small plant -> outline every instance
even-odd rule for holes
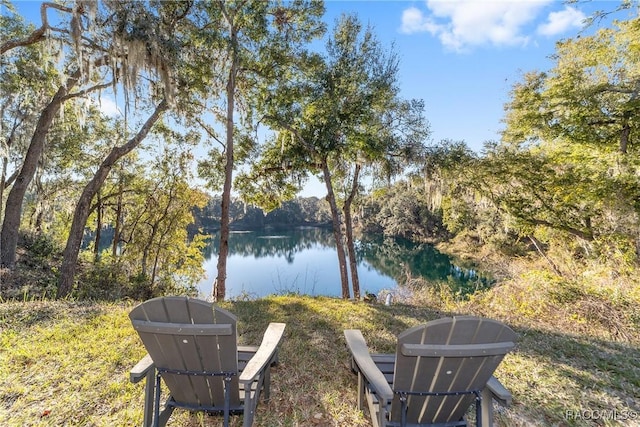
[[[36,262],[42,263],[51,259],[60,252],[60,249],[51,237],[45,234],[27,233],[21,234],[21,245],[26,251],[26,256]]]

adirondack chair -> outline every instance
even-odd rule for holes
[[[348,348],[352,356],[352,368],[358,375],[358,408],[363,409],[366,400],[373,427],[409,426],[413,427],[440,426],[467,426],[465,414],[475,400],[476,406],[476,425],[490,427],[493,422],[492,406],[494,400],[504,405],[511,403],[511,395],[492,375],[506,353],[513,348],[516,335],[510,328],[498,321],[473,317],[455,317],[436,320],[406,330],[397,337],[396,355],[370,354],[363,336],[359,330],[344,330]]]
[[[163,297],[149,300],[135,307],[129,315],[134,328],[138,333],[148,353],[130,372],[130,380],[135,383],[146,377],[144,426],[160,426],[166,424],[175,407],[224,414],[224,427],[228,426],[230,414],[243,413],[243,427],[252,426],[256,406],[262,390],[265,399],[269,399],[270,366],[277,361],[277,349],[285,328],[283,323],[270,323],[259,347],[237,347],[236,316],[215,305],[202,300],[184,297]],[[161,378],[170,392],[161,412]]]

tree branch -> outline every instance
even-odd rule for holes
[[[280,126],[286,130],[292,133],[303,145],[311,154],[315,155],[319,155],[316,149],[301,136],[298,131],[289,125],[281,122],[277,117],[273,116],[265,116],[264,118],[271,120],[275,122]]]
[[[538,239],[533,236],[534,235],[529,235],[528,237],[540,254],[547,262],[555,273],[559,276],[562,277],[562,273],[555,263],[545,254],[540,243],[539,243]]]
[[[199,118],[194,119],[203,129],[208,135],[210,137],[220,144],[222,146],[223,150],[227,148],[226,147],[224,143],[220,140],[212,129]]]
[[[594,238],[593,234],[590,232],[583,231],[564,224],[556,224],[549,221],[540,219],[532,218],[524,218],[520,216],[514,215],[517,217],[533,225],[539,225],[546,226],[550,228],[567,232],[575,236],[583,239],[587,241],[592,241]]]
[[[5,178],[4,187],[5,189],[10,187],[18,176],[20,170],[18,169],[16,169],[6,180]]]
[[[79,97],[83,96],[94,91],[109,88],[112,86],[113,82],[112,82],[107,83],[93,86],[89,88],[79,91],[80,92],[71,93],[63,97],[63,101],[65,101],[72,98]]]
[[[7,41],[0,45],[0,55],[11,49],[24,46],[32,45],[45,39],[46,30],[52,30],[53,28],[49,26],[46,10],[48,8],[53,8],[68,13],[72,13],[72,9],[54,3],[46,2],[41,5],[40,10],[42,25],[25,38],[18,38]]]

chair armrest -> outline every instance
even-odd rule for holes
[[[248,384],[252,383],[255,379],[271,361],[277,350],[278,344],[280,343],[286,325],[283,323],[270,323],[264,334],[262,341],[254,356],[249,361],[240,375],[239,380],[241,383]]]
[[[345,330],[344,333],[348,348],[359,371],[366,379],[371,386],[376,392],[380,400],[389,401],[393,399],[393,392],[384,375],[376,365],[371,356],[367,347],[366,342],[360,330]]]
[[[510,392],[499,382],[499,380],[492,376],[487,383],[486,387],[491,393],[492,398],[503,406],[509,406],[512,402],[512,396]]]
[[[136,383],[145,378],[150,370],[155,369],[154,363],[150,356],[147,354],[144,358],[139,361],[130,371],[130,380],[132,383]]]

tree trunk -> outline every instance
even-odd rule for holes
[[[351,275],[352,286],[354,299],[359,300],[360,298],[360,292],[359,279],[357,269],[357,262],[353,234],[353,228],[351,212],[351,206],[357,192],[358,187],[359,175],[361,167],[360,164],[356,164],[350,193],[345,201],[343,208],[345,227],[347,248],[349,259],[349,267]]]
[[[102,204],[101,193],[99,189],[96,195],[97,197],[97,209],[96,228],[94,244],[94,261],[95,263],[99,262],[100,258],[100,249],[99,249],[101,237],[102,221]]]
[[[15,178],[18,171],[15,172],[11,178],[7,179],[7,172],[10,149],[13,145],[17,129],[23,120],[16,119],[12,127],[9,137],[3,143],[2,150],[5,154],[2,158],[2,167],[0,181],[0,221],[2,221],[4,211],[3,207],[4,193],[5,190]],[[0,117],[4,116],[4,111],[0,106]],[[2,240],[0,237],[0,254],[2,254]],[[2,263],[0,261],[0,268]]]
[[[39,160],[43,153],[46,137],[54,120],[71,89],[76,85],[81,75],[79,69],[60,87],[49,103],[43,110],[39,118],[22,166],[18,175],[8,195],[5,210],[5,215],[0,236],[0,266],[14,268],[16,251],[24,198],[27,189],[35,174]]]
[[[156,224],[152,228],[151,233],[149,237],[147,242],[144,247],[141,262],[140,272],[143,278],[147,278],[147,263],[152,246],[157,230]]]
[[[120,179],[118,185],[118,194],[117,199],[115,221],[113,242],[112,243],[112,255],[113,259],[116,259],[118,255],[118,248],[121,238],[122,222],[123,186],[122,179]]]
[[[167,227],[165,232],[161,234],[154,256],[154,261],[151,275],[150,280],[150,288],[152,291],[155,287],[155,284],[157,275],[160,256],[161,251],[164,246],[164,239],[168,232],[168,230],[175,228],[174,222],[174,218],[169,222],[169,226]]]
[[[332,183],[331,176],[326,157],[323,160],[322,165],[323,175],[327,190],[327,199],[330,205],[332,220],[333,230],[338,258],[340,274],[342,294],[343,299],[350,299],[350,293],[347,268],[347,262],[345,252],[343,235],[341,226],[340,215],[337,205]]]
[[[219,250],[217,264],[217,276],[212,288],[212,295],[215,301],[224,301],[226,290],[226,280],[227,260],[229,249],[228,241],[230,232],[230,210],[232,183],[234,160],[234,116],[235,100],[236,78],[238,66],[237,50],[237,36],[234,30],[232,30],[232,37],[233,57],[226,88],[227,107],[226,118],[226,141],[225,152],[226,156],[225,171],[225,176],[221,204],[220,239]]]
[[[625,114],[625,122],[621,131],[619,151],[623,154],[627,154],[627,152],[631,130],[631,128],[628,122],[628,119]]]
[[[0,179],[0,221],[2,220],[3,214],[3,208],[4,192],[6,180],[6,175],[8,163],[8,156],[3,157],[2,164],[2,169]],[[3,254],[2,247],[2,239],[0,234],[0,254]],[[0,270],[4,264],[0,258]]]
[[[145,278],[149,277],[147,273],[147,263],[150,255],[151,255],[154,248],[154,242],[156,237],[160,231],[160,228],[165,219],[169,216],[169,209],[171,208],[171,204],[174,199],[173,186],[169,192],[167,203],[163,210],[162,215],[154,221],[151,227],[151,231],[146,247],[145,245],[142,266],[142,273]],[[153,290],[155,279],[159,253],[162,247],[162,243],[167,232],[160,234],[159,242],[155,246],[155,251],[153,251],[153,262],[152,273],[150,276],[149,289]]]
[[[60,271],[60,276],[57,293],[57,298],[65,298],[72,289],[77,265],[77,261],[84,231],[89,214],[91,201],[106,179],[113,165],[121,158],[138,146],[168,107],[166,100],[163,99],[135,136],[122,146],[114,147],[101,164],[94,176],[84,188],[75,209],[70,232],[63,254],[63,260]]]

